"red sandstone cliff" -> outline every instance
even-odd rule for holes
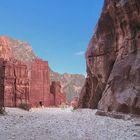
[[[16,40],[10,37],[6,36],[0,36],[0,44],[3,44],[1,45],[0,46],[0,58],[4,58],[9,60],[13,58],[17,59],[17,60],[25,62],[28,66],[32,66],[29,63],[33,61],[33,60],[38,58],[36,54],[33,52],[32,48],[28,43],[18,40]],[[80,95],[79,94],[84,84],[85,78],[83,75],[77,74],[62,74],[55,72],[51,70],[50,73],[50,80],[53,81],[60,81],[62,86],[62,90],[66,93],[68,103],[69,102],[71,102],[75,96],[76,97]]]
[[[61,85],[60,81],[53,81],[50,88],[51,94],[52,94],[54,99],[52,99],[52,104],[55,104],[57,106],[61,105],[62,103],[66,103],[66,97],[65,93],[62,93]]]
[[[99,20],[97,24],[95,32],[90,42],[86,53],[87,71],[87,76],[86,80],[85,85],[82,90],[79,103],[80,107],[97,108],[104,111],[114,111],[127,113],[140,114],[140,0],[105,0],[101,15]]]
[[[1,38],[0,36],[0,106],[17,107],[24,104],[30,104],[31,107],[47,106],[54,105],[54,106],[58,105],[58,102],[66,102],[66,99],[64,94],[60,91],[61,87],[57,84],[52,87],[55,91],[55,93],[51,93],[50,90],[50,69],[47,61],[44,61],[36,57],[28,44],[23,42],[11,39],[12,38],[2,36]],[[52,98],[55,96],[57,98]]]
[[[4,105],[3,106],[13,107],[19,106],[20,103],[25,102],[23,103],[28,102],[29,98],[29,80],[27,66],[23,63],[20,61],[8,61],[1,58],[0,61],[0,104]]]

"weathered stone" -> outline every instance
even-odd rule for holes
[[[65,93],[62,93],[61,89],[61,85],[59,81],[53,81],[51,85],[50,90],[51,94],[53,94],[54,98],[53,97],[52,103],[53,105],[58,106],[62,104],[62,103],[66,103],[66,97]]]
[[[26,42],[25,42],[18,40],[10,38],[12,37],[4,36],[0,36],[0,57],[4,58],[9,60],[12,56],[13,59],[13,57],[17,60],[24,62],[31,62],[33,60],[38,58],[33,51],[30,45]]]
[[[29,81],[27,67],[24,63],[17,61],[10,61],[2,60],[1,58],[0,67],[0,71],[2,74],[0,78],[1,88],[0,86],[1,96],[1,102],[3,105],[4,106],[12,107],[16,107],[20,105],[23,102],[28,102],[29,90]]]
[[[28,56],[28,54],[32,54],[32,51],[26,43],[14,41],[7,37],[0,37],[0,90],[0,106],[16,107],[29,105],[32,107],[48,106],[53,105],[58,105],[62,102],[66,102],[66,98],[64,94],[61,94],[61,86],[59,82],[57,82],[53,85],[54,93],[50,93],[50,69],[47,61],[44,61],[38,58],[34,55],[30,56]],[[26,45],[25,49],[26,54],[28,58],[22,60],[18,54],[17,56],[17,52],[18,51],[14,52],[17,46],[17,44],[24,45]],[[54,97],[56,99],[53,101]]]
[[[96,115],[103,116],[107,116],[113,118],[127,120],[129,120],[135,117],[135,118],[139,116],[135,115],[127,114],[120,113],[116,112],[118,113],[114,112],[107,112],[98,110],[95,114]]]
[[[105,0],[103,10],[100,18],[97,25],[96,30],[90,42],[86,53],[87,71],[87,78],[81,94],[79,104],[81,107],[98,108],[104,111],[114,111],[126,113],[140,114],[140,0],[125,0],[125,2],[122,0]]]
[[[38,57],[34,52],[32,49],[31,45],[28,43],[20,40],[14,39],[8,36],[0,36],[0,41],[3,46],[2,48],[0,45],[0,57],[3,56],[1,57],[9,60],[12,56],[13,57],[17,60],[21,61],[27,64],[29,68],[32,65],[30,64],[33,60],[38,59]],[[62,90],[66,93],[67,101],[70,103],[75,96],[79,96],[79,94],[83,86],[85,78],[83,75],[77,74],[68,74],[66,73],[62,74],[55,72],[51,70],[50,71],[50,80],[53,81],[60,81],[62,86]],[[5,52],[3,51],[4,49],[5,51]],[[5,47],[6,46],[8,47]]]
[[[3,35],[1,38],[0,36],[0,58],[4,58],[6,60],[11,60],[9,59],[13,58],[12,51],[11,53],[11,48],[9,46],[9,42],[7,41],[7,37],[6,39]]]
[[[78,107],[79,98],[78,97],[74,97],[74,98],[71,102],[71,106],[75,109],[79,108]]]
[[[48,63],[47,61],[44,61],[37,59],[33,61],[31,65],[30,86],[30,97],[29,99],[30,103],[33,107],[37,107],[41,105],[45,106],[49,106],[50,104],[50,73]]]
[[[84,84],[85,78],[85,76],[80,74],[70,74],[66,73],[62,74],[55,72],[51,70],[50,75],[51,73],[51,81],[60,81],[61,83],[62,89],[66,94],[67,101],[70,103],[73,99],[73,98],[78,96],[79,98],[79,95]]]

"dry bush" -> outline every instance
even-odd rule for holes
[[[3,114],[1,115],[5,114],[5,108],[4,107],[0,107],[0,114]]]
[[[28,103],[24,102],[22,102],[19,106],[19,108],[29,111],[31,108],[31,107]]]

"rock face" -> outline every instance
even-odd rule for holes
[[[59,89],[55,86],[54,85],[54,90],[56,87],[56,91],[55,94],[51,94],[50,89],[50,69],[47,61],[44,61],[38,58],[34,55],[30,56],[28,56],[31,52],[32,55],[32,51],[28,46],[26,50],[26,46],[25,49],[28,57],[27,59],[23,59],[19,57],[16,54],[12,49],[13,46],[11,45],[12,43],[9,38],[5,37],[0,37],[0,89],[0,106],[16,107],[20,106],[22,104],[28,104],[32,107],[47,106],[54,105],[58,105],[53,101],[55,95],[59,94],[57,101],[58,102],[62,101],[60,100],[66,101],[63,96],[60,95],[61,93],[59,90],[57,94],[57,89]],[[19,53],[21,53],[20,50]],[[53,102],[54,104],[51,103]]]
[[[67,101],[70,103],[75,97],[79,97],[79,95],[83,86],[85,81],[85,77],[84,75],[76,74],[70,74],[64,73],[66,74],[60,74],[56,72],[51,71],[51,81],[60,81],[60,82],[62,86],[62,90],[66,93]]]
[[[32,106],[37,107],[39,104],[45,106],[50,106],[51,95],[50,94],[50,71],[49,66],[47,61],[44,61],[42,60],[37,59],[33,61],[31,65],[30,80],[30,96],[29,101]]]
[[[29,98],[29,81],[27,67],[25,64],[19,61],[7,61],[3,59],[1,59],[0,62],[0,74],[1,72],[0,79],[0,90],[1,94],[0,101],[3,106],[14,107],[18,106],[23,102],[28,102]]]
[[[79,103],[80,107],[97,108],[104,111],[110,111],[110,112],[114,111],[119,112],[136,114],[140,114],[140,0],[105,0],[101,16],[97,24],[96,30],[90,42],[86,53],[87,71],[87,76],[86,80],[85,85],[82,90]]]
[[[62,103],[66,103],[66,97],[64,93],[62,93],[61,88],[61,86],[60,81],[53,81],[50,88],[51,94],[53,95],[52,104],[55,104],[57,106],[61,105]]]
[[[49,70],[48,63],[47,61],[38,60],[34,60],[31,65],[31,71],[28,71],[27,65],[24,63],[20,61],[12,61],[2,60],[1,58],[0,63],[0,71],[1,75],[0,78],[0,83],[1,87],[0,88],[1,94],[0,101],[3,106],[14,107],[18,107],[22,104],[27,103],[31,105],[31,107],[39,107],[40,105],[49,106],[51,105],[51,101],[50,84]]]
[[[32,50],[31,46],[27,43],[19,40],[16,40],[6,36],[0,36],[0,57],[7,59],[11,58],[12,57],[13,57],[18,60],[20,61],[27,62],[31,62],[33,60],[38,58]]]
[[[38,59],[37,55],[34,53],[31,47],[28,43],[18,40],[13,39],[9,37],[2,36],[0,40],[1,41],[0,44],[3,44],[3,46],[0,46],[0,57],[7,59],[11,59],[13,57],[20,61],[22,61],[26,63],[26,64],[30,66],[29,62],[32,62],[32,60],[37,59]],[[77,74],[62,74],[55,72],[51,70],[50,71],[50,81],[60,81],[62,86],[62,90],[66,93],[67,101],[70,102],[72,101],[74,97],[79,97],[79,95],[84,84],[85,78],[83,75]],[[7,46],[8,43],[8,48],[4,47]]]
[[[3,35],[0,40],[0,58],[4,58],[6,60],[10,60],[13,56],[11,50],[10,46],[9,48],[9,42],[8,44],[7,37],[6,39]]]

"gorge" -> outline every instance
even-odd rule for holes
[[[67,1],[47,0],[42,1],[28,0],[21,1],[17,0],[11,1],[5,0],[0,2],[0,12],[1,17],[0,28],[0,33],[3,34],[0,38],[0,140],[140,140],[140,0],[71,0]],[[96,27],[87,48],[86,45],[90,37],[92,29],[96,22]],[[14,38],[28,39],[33,44],[33,49],[29,43]],[[86,63],[87,74],[85,74],[84,63],[84,59]],[[85,59],[84,54],[86,48]]]

